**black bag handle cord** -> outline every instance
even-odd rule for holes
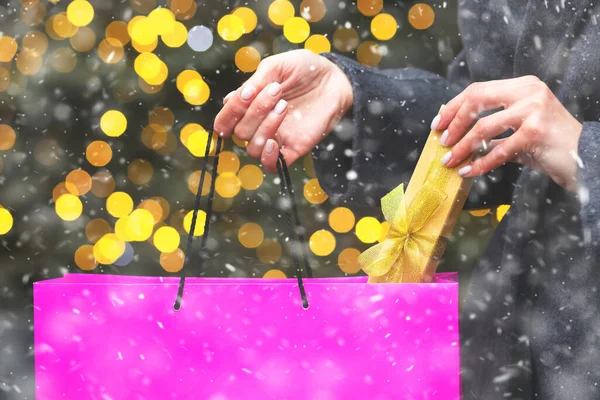
[[[310,267],[306,241],[303,233],[288,167],[284,158],[280,152],[278,156],[277,169],[280,181],[280,188],[282,197],[290,196],[292,215],[286,206],[285,212],[289,233],[289,238],[292,242],[292,252],[303,308],[308,309],[308,302],[302,277],[302,271],[299,260],[297,248],[298,244],[294,239],[296,233],[302,250],[303,260],[308,278],[312,278],[312,268]],[[208,160],[210,153],[211,141],[209,137],[205,151],[203,165],[197,190],[191,224],[186,247],[184,265],[181,271],[177,297],[174,306],[175,311],[180,309],[185,285],[185,277],[184,272],[190,260],[193,238],[200,206],[201,195],[205,177],[208,169]],[[200,275],[202,275],[204,260],[204,254],[208,238],[215,190],[216,174],[223,141],[220,135],[217,140],[212,172],[213,178],[210,185],[206,215],[206,222],[201,244]],[[294,229],[293,218],[297,229]]]

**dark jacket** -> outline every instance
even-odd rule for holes
[[[476,265],[462,309],[461,325],[463,394],[466,399],[600,399],[600,252],[599,248],[600,166],[600,48],[600,4],[587,0],[462,0],[459,6],[459,22],[464,49],[450,67],[447,79],[421,70],[409,69],[384,71],[366,67],[343,57],[331,54],[324,55],[339,65],[351,81],[354,92],[352,135],[347,128],[335,131],[313,152],[317,174],[322,185],[333,200],[366,203],[378,208],[380,198],[397,185],[408,182],[429,131],[429,124],[441,106],[471,82],[503,79],[532,74],[545,81],[568,110],[584,124],[579,145],[579,194],[568,193],[543,174],[515,164],[509,164],[475,181],[467,208],[487,208],[502,204],[511,204],[511,209],[499,225],[483,256]]]

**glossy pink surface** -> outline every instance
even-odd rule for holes
[[[178,286],[178,278],[162,278],[72,274],[60,279],[37,282],[34,286],[34,324],[37,400],[73,399],[82,400],[200,399],[205,400],[259,399],[318,400],[349,399],[383,400],[388,399],[459,399],[458,286],[453,275],[440,274],[432,284],[366,284],[366,277],[314,279],[304,279],[310,306],[306,311],[302,308],[296,279],[187,278],[181,311],[172,310]]]

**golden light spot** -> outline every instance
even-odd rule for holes
[[[304,48],[318,54],[325,52],[331,52],[331,44],[327,38],[324,35],[316,34],[309,37],[304,44]]]
[[[185,100],[189,103],[193,105],[202,105],[209,99],[210,95],[210,88],[203,80],[199,79],[193,79],[185,84],[183,92]]]
[[[504,217],[510,208],[510,205],[500,205],[496,210],[496,218],[499,223]]]
[[[307,182],[304,186],[304,196],[309,203],[316,204],[321,204],[325,202],[328,198],[328,196],[321,187],[317,179],[313,178]]]
[[[100,128],[107,136],[112,137],[117,137],[122,135],[125,131],[127,127],[127,120],[123,113],[117,110],[109,110],[103,114],[100,120]]]
[[[125,219],[126,236],[132,241],[144,241],[151,237],[155,221],[151,212],[145,209],[139,209],[133,210]]]
[[[241,185],[244,189],[249,190],[256,190],[262,185],[263,181],[263,172],[258,166],[254,165],[246,165],[239,170],[238,175],[239,180],[240,178]]]
[[[169,8],[159,7],[150,12],[147,19],[149,23],[153,26],[155,31],[157,35],[165,35],[170,33],[174,29],[175,21],[175,17],[173,13]]]
[[[169,3],[169,7],[170,9],[174,14],[177,19],[179,19],[179,14],[184,14],[190,10],[195,3],[195,1],[193,0],[170,0]]]
[[[10,72],[6,69],[2,67],[0,67],[0,93],[6,91],[10,84]]]
[[[354,29],[350,28],[340,27],[335,32],[333,38],[333,43],[335,48],[342,52],[351,52],[357,47],[359,43],[359,39],[358,34]]]
[[[283,30],[284,34],[288,41],[292,43],[302,43],[309,37],[310,33],[310,27],[307,21],[300,17],[292,17],[285,22]]]
[[[156,224],[157,223],[163,221],[166,217],[166,215],[163,215],[165,210],[159,201],[153,198],[147,199],[141,202],[137,208],[146,210],[150,212]],[[167,207],[169,207],[168,204],[167,202]],[[163,200],[165,199],[160,198]]]
[[[133,32],[133,28],[137,22],[141,21],[146,19],[146,17],[142,15],[138,15],[131,18],[131,19],[127,24],[127,33],[131,40],[131,37]]]
[[[477,217],[481,217],[485,216],[489,214],[491,210],[489,209],[481,209],[477,210],[469,210],[469,213],[474,216]]]
[[[14,146],[16,139],[16,134],[11,126],[4,124],[0,124],[0,151],[4,151],[9,150]]]
[[[128,24],[123,21],[113,21],[107,26],[105,30],[105,34],[106,38],[109,38],[117,40],[124,46],[130,41],[130,36],[128,32]]]
[[[427,4],[423,3],[419,3],[412,6],[408,13],[408,20],[411,25],[414,29],[421,30],[427,29],[433,25],[435,17],[435,13],[432,7]]]
[[[357,0],[357,8],[363,15],[371,17],[376,15],[382,10],[383,6],[383,0]]]
[[[157,93],[163,88],[164,84],[162,83],[158,85],[152,85],[148,83],[140,77],[138,79],[138,85],[140,89],[144,92],[148,94],[153,94]]]
[[[181,249],[177,249],[171,253],[162,253],[160,256],[160,264],[165,271],[172,273],[180,271],[183,268],[184,264],[185,255]]]
[[[88,223],[86,227],[85,232],[87,238],[90,242],[95,243],[103,236],[111,232],[111,227],[109,223],[105,220],[100,218],[97,218],[92,220]]]
[[[161,126],[168,130],[171,129],[174,123],[175,119],[173,112],[169,108],[165,107],[155,107],[151,112],[149,118],[149,124],[156,124]]]
[[[206,222],[206,214],[203,210],[199,210],[197,214],[197,218],[193,236],[201,236],[204,234],[204,230]],[[183,227],[186,233],[190,233],[193,215],[193,211],[189,211],[185,216],[183,220]]]
[[[237,7],[231,14],[237,16],[242,19],[245,33],[250,33],[256,28],[258,20],[256,15],[254,11],[250,8],[246,7]]]
[[[83,210],[83,206],[81,201],[76,195],[70,194],[64,194],[59,197],[55,203],[55,210],[58,216],[65,221],[73,221],[80,217]]]
[[[162,197],[158,196],[156,196],[149,199],[155,201],[159,204],[162,209],[162,213],[160,219],[160,221],[164,221],[169,216],[170,212],[170,206],[167,200]]]
[[[7,233],[12,229],[14,222],[13,218],[11,214],[7,209],[3,208],[0,205],[0,235],[3,235]]]
[[[137,185],[144,185],[149,183],[152,179],[154,170],[152,164],[148,160],[142,159],[137,159],[129,163],[127,170],[127,174],[130,181]]]
[[[163,253],[171,253],[175,251],[179,246],[180,242],[180,236],[176,229],[166,226],[160,228],[154,233],[153,242],[156,248]]]
[[[388,40],[392,38],[395,34],[397,30],[397,23],[393,16],[385,13],[381,13],[374,17],[371,22],[371,32],[377,39],[382,40]]]
[[[224,172],[219,175],[216,180],[215,185],[215,189],[218,194],[224,198],[232,198],[236,196],[240,191],[241,183],[239,179],[235,173],[229,172]]]
[[[238,240],[244,247],[249,248],[257,248],[263,242],[264,238],[264,234],[263,230],[259,224],[253,223],[246,223],[239,228],[238,235]]]
[[[126,216],[117,220],[115,224],[115,234],[119,240],[126,241],[124,242],[129,242],[133,241],[133,238],[131,238],[128,232],[127,226],[128,224],[128,217]]]
[[[381,223],[376,219],[372,217],[365,217],[360,219],[356,225],[356,234],[359,240],[365,243],[369,244],[374,243],[380,238],[381,234]]]
[[[108,64],[115,64],[122,60],[124,56],[124,50],[123,46],[119,40],[112,38],[107,38],[99,43],[98,48],[98,55],[102,61]]]
[[[342,251],[338,256],[338,265],[340,269],[344,272],[348,274],[354,274],[358,273],[361,269],[358,263],[358,258],[361,254],[359,250],[352,248],[347,248]]]
[[[239,147],[246,148],[248,144],[248,142],[241,139],[240,139],[234,135],[231,138],[235,145],[236,145]]]
[[[288,19],[292,18],[295,14],[295,10],[293,5],[290,1],[286,0],[274,0],[270,5],[268,9],[268,16],[272,23],[279,26],[283,26]]]
[[[308,154],[308,155],[304,157],[303,164],[304,170],[308,176],[315,177],[316,177],[316,174],[311,154]]]
[[[264,264],[274,264],[279,261],[282,255],[282,249],[280,243],[275,239],[265,239],[262,243],[256,250],[256,254],[258,259]]]
[[[127,193],[123,192],[115,192],[108,196],[106,203],[106,209],[109,214],[116,218],[121,218],[127,216],[132,212],[134,205],[132,198]]]
[[[192,0],[191,6],[187,11],[179,12],[175,12],[174,11],[176,19],[185,21],[189,20],[195,16],[197,9],[196,2]]]
[[[161,37],[164,43],[169,47],[174,48],[178,48],[182,46],[186,43],[187,39],[188,32],[186,28],[183,24],[179,22],[175,22],[172,28],[169,32],[162,35]]]
[[[87,27],[83,27],[78,30],[76,34],[69,39],[70,44],[76,51],[81,52],[87,52],[95,47],[96,40],[96,36],[94,32],[91,28]]]
[[[303,18],[310,22],[317,22],[321,20],[325,16],[326,12],[326,7],[325,3],[321,0],[303,0],[300,6],[300,13]]]
[[[40,54],[34,50],[30,50],[24,49],[17,55],[16,59],[16,63],[17,67],[22,74],[27,75],[33,75],[37,74],[40,70],[42,65],[42,58]]]
[[[61,195],[70,193],[66,187],[66,184],[63,182],[61,182],[55,186],[53,190],[53,199],[55,203]]]
[[[73,37],[78,31],[78,27],[72,24],[67,17],[66,13],[62,12],[54,16],[52,24],[53,28],[53,32],[57,34],[61,39]]]
[[[28,1],[23,4],[20,10],[20,20],[27,25],[32,26],[38,25],[42,22],[46,15],[46,10],[45,5],[38,1]]]
[[[219,162],[217,170],[218,175],[226,172],[237,173],[240,167],[240,161],[237,155],[230,151],[225,151],[221,153],[219,158]]]
[[[132,41],[142,46],[149,46],[158,40],[157,35],[151,22],[146,18],[142,18],[137,20],[132,26],[131,31],[131,37]]]
[[[283,279],[287,278],[284,272],[280,270],[276,269],[273,269],[268,271],[263,275],[264,280],[265,279]]]
[[[134,62],[134,69],[137,74],[145,80],[154,78],[159,75],[162,67],[162,63],[160,59],[155,54],[146,52],[138,55]]]
[[[65,185],[68,191],[72,194],[77,196],[81,196],[87,194],[90,190],[92,186],[92,179],[88,173],[84,170],[78,169],[70,172],[67,176],[65,180]]]
[[[381,232],[379,238],[376,240],[381,243],[382,242],[386,239],[390,229],[390,223],[386,221],[383,221],[381,224]]]
[[[54,69],[58,72],[63,73],[67,73],[72,72],[76,65],[77,61],[77,56],[71,49],[67,47],[62,47],[64,48],[59,48],[54,51],[51,58],[51,62]]]
[[[337,207],[329,213],[328,221],[331,228],[336,232],[341,233],[345,233],[351,231],[354,226],[355,222],[355,217],[353,213],[350,209],[343,207]]]
[[[183,93],[184,91],[185,85],[189,82],[196,79],[203,80],[201,76],[197,71],[193,70],[183,70],[178,76],[176,80],[176,85],[178,90]]]
[[[318,256],[326,256],[330,254],[334,251],[336,244],[336,240],[333,234],[326,230],[319,230],[311,235],[309,242],[309,247],[314,254]]]
[[[125,242],[118,238],[116,234],[108,233],[98,240],[94,246],[93,251],[94,258],[101,264],[108,265],[112,264],[120,258],[124,254],[126,247]]]
[[[94,10],[92,6],[88,1],[82,0],[75,0],[68,5],[66,14],[69,20],[72,24],[79,27],[88,25],[93,19],[94,15]]]
[[[195,171],[189,175],[187,182],[188,188],[193,194],[197,194],[200,180],[201,171]],[[206,173],[204,178],[202,190],[201,195],[204,196],[208,194],[210,189],[211,181],[212,183],[212,178],[210,174]]]
[[[48,18],[45,24],[45,29],[46,33],[51,39],[56,40],[63,40],[64,38],[58,35],[54,30],[54,20],[55,16],[53,15]]]
[[[86,271],[90,271],[94,269],[99,265],[93,254],[93,245],[86,244],[79,247],[76,251],[74,255],[74,260],[77,266],[82,270]]]
[[[115,181],[111,174],[103,171],[100,171],[95,173],[92,177],[92,184],[91,191],[96,197],[103,198],[107,197],[114,192],[115,186]]]
[[[33,50],[37,52],[42,55],[47,51],[48,45],[48,40],[47,36],[43,33],[39,31],[30,31],[25,34],[22,41],[22,45],[24,49]],[[1,53],[3,53],[1,49],[2,45],[0,44],[0,58],[2,57]],[[1,38],[0,42],[1,43]]]
[[[204,157],[207,144],[210,139],[210,134],[203,129],[201,130],[192,131],[187,138],[186,142],[184,144],[193,155],[197,157]],[[214,148],[214,141],[211,140],[211,143],[209,151],[212,151]]]
[[[151,143],[152,149],[156,151],[159,155],[170,155],[174,153],[177,147],[177,139],[173,133],[169,131],[156,133],[152,138]]]
[[[235,55],[235,64],[241,71],[246,73],[253,72],[257,69],[260,63],[261,59],[260,53],[254,47],[246,46],[248,47],[243,47],[238,50]]]
[[[219,21],[217,25],[217,31],[219,35],[223,40],[228,41],[235,41],[239,39],[245,32],[244,25],[244,21],[239,16],[230,14],[222,17]]]
[[[358,46],[357,53],[357,59],[361,64],[369,66],[377,66],[381,60],[382,56],[380,46],[377,42],[371,41],[365,41]]]
[[[108,164],[112,158],[112,150],[108,143],[101,141],[94,141],[87,146],[86,153],[86,158],[93,166],[100,167],[104,166]]]

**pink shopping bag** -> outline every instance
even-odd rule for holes
[[[413,284],[367,284],[367,277],[341,278],[312,278],[302,231],[294,230],[292,221],[299,222],[285,160],[280,156],[279,170],[283,196],[290,196],[291,212],[285,211],[291,238],[297,237],[303,251],[298,251],[292,246],[297,279],[148,277],[75,274],[34,284],[34,332],[36,391],[38,400],[146,400],[157,399],[214,400],[255,399],[307,400],[362,399],[369,400],[414,399],[459,399],[458,286],[454,275],[438,274],[433,283]],[[207,223],[202,242],[203,251],[208,236],[214,183],[213,178],[207,209]],[[203,187],[209,149],[208,145],[199,187]],[[194,232],[199,201],[198,194],[190,232]],[[299,253],[303,256],[307,279],[302,279]],[[219,150],[216,152],[213,171],[217,170]],[[185,254],[190,255],[191,236]]]

